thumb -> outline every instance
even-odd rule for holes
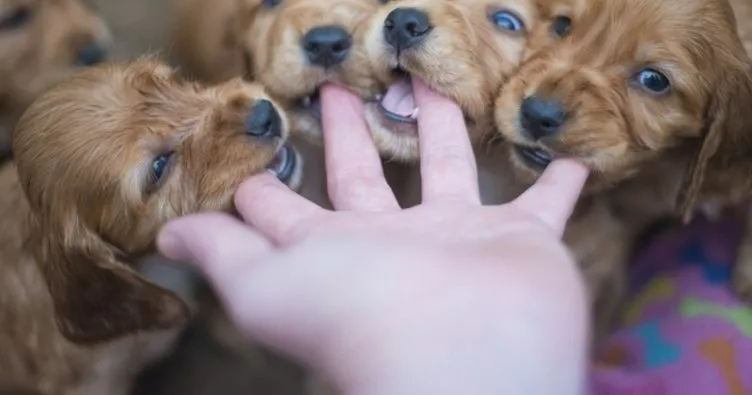
[[[272,247],[269,241],[246,225],[239,221],[225,214],[213,213],[188,216],[172,221],[163,228],[157,239],[157,245],[161,253],[170,259],[190,262],[199,268],[213,285],[216,291],[221,294],[227,289],[227,285],[236,282],[236,276],[248,273],[248,267],[254,261],[270,252]]]
[[[552,162],[546,169],[536,183],[515,200],[513,204],[519,208],[535,215],[553,229],[560,235],[563,233],[566,224],[573,211],[588,176],[588,169],[582,164],[574,160],[564,159]]]

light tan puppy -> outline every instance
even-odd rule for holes
[[[105,22],[81,0],[0,0],[0,156],[8,155],[10,147],[10,140],[13,128],[17,119],[32,100],[41,93],[73,72],[77,66],[88,66],[99,62],[104,58],[110,45],[111,38]]]
[[[45,395],[69,394],[74,395],[128,394],[134,377],[144,366],[166,354],[189,317],[187,306],[178,294],[137,273],[132,261],[154,250],[155,235],[168,219],[205,210],[232,211],[234,189],[247,177],[269,168],[294,187],[301,177],[294,150],[286,142],[289,120],[261,87],[235,80],[213,88],[181,81],[168,66],[146,58],[129,65],[107,65],[82,72],[40,96],[22,116],[14,137],[15,162],[0,169],[0,206],[2,222],[0,268],[0,319],[5,327],[0,333],[0,388],[36,391]]]

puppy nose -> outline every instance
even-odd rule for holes
[[[384,23],[384,35],[387,42],[396,49],[400,51],[410,48],[420,43],[425,39],[432,28],[429,18],[424,12],[413,8],[397,8],[388,15]]]
[[[348,32],[342,28],[337,26],[325,26],[312,29],[304,36],[302,44],[307,57],[312,64],[324,67],[330,67],[338,64],[345,60],[352,45],[352,39]]]
[[[523,100],[520,111],[522,126],[536,141],[544,137],[556,134],[560,129],[566,120],[566,113],[558,102],[534,96],[530,96]]]
[[[252,111],[245,120],[245,130],[247,134],[253,137],[268,138],[275,138],[282,137],[282,121],[279,113],[271,102],[267,100],[259,100],[256,104]]]
[[[77,65],[82,66],[91,66],[97,64],[101,62],[106,58],[107,52],[105,48],[97,43],[92,43],[83,48],[78,52],[76,60]]]

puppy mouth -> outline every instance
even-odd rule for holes
[[[410,75],[402,69],[397,69],[393,72],[396,74],[396,80],[389,85],[384,93],[376,98],[380,112],[387,118],[395,122],[411,124],[417,124],[417,119],[419,110],[416,104]]]
[[[543,150],[519,145],[514,145],[514,151],[522,160],[525,164],[532,168],[540,170],[545,169],[555,158],[553,154]]]
[[[268,170],[275,174],[278,179],[288,185],[294,182],[299,169],[299,156],[295,149],[289,144],[283,144],[271,162],[267,167]]]
[[[296,101],[295,106],[295,110],[306,113],[312,116],[317,119],[321,119],[321,108],[320,91],[319,87],[310,94],[302,97]]]

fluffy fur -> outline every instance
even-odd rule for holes
[[[12,131],[17,119],[34,98],[72,72],[80,65],[89,65],[99,60],[105,53],[110,44],[110,34],[104,21],[81,0],[0,0],[0,155],[9,155]]]
[[[603,283],[622,284],[627,251],[638,232],[658,216],[675,213],[688,218],[698,203],[712,201],[730,202],[749,196],[752,149],[752,117],[748,108],[752,95],[751,63],[737,34],[732,9],[726,0],[670,0],[657,2],[646,0],[589,0],[584,15],[573,19],[573,28],[566,40],[534,53],[504,87],[496,103],[496,121],[501,134],[510,143],[509,152],[513,169],[520,180],[533,181],[543,169],[520,150],[526,148],[547,157],[575,157],[587,164],[591,171],[583,202],[597,201],[607,215],[583,227],[576,216],[567,230],[567,240],[577,253],[580,247],[569,240],[582,231],[577,237],[584,242],[600,240],[596,249],[608,253],[612,260],[590,259],[583,262],[596,299],[619,300],[622,286],[603,287]],[[558,104],[565,114],[565,120],[557,131],[536,139],[521,118],[523,101],[531,96]],[[663,74],[671,86],[664,92],[653,92],[641,82],[641,72],[647,69]],[[621,228],[621,239],[611,241],[604,237],[604,230]],[[588,275],[593,271],[602,272],[597,276]],[[611,294],[605,298],[599,289]]]
[[[497,91],[521,62],[527,50],[527,40],[534,35],[538,46],[558,38],[551,28],[553,20],[564,15],[565,8],[554,9],[549,2],[539,4],[528,0],[510,0],[499,2],[484,0],[401,0],[388,2],[370,21],[365,40],[365,46],[372,69],[381,86],[381,97],[385,97],[389,89],[404,81],[407,75],[418,76],[434,89],[455,100],[466,114],[471,137],[477,142],[493,130],[492,104]],[[377,146],[387,155],[407,161],[418,160],[418,146],[417,125],[413,122],[395,121],[385,114],[382,100],[367,103],[366,116]],[[402,10],[417,10],[428,19],[430,30],[420,44],[399,51],[384,37],[391,14]],[[494,23],[494,13],[507,11],[514,15],[522,25],[518,31],[505,29]]]
[[[168,290],[137,272],[133,261],[153,250],[155,235],[168,219],[204,210],[231,210],[233,192],[242,180],[269,167],[279,168],[280,152],[285,152],[288,120],[280,111],[277,124],[261,128],[275,135],[263,134],[248,122],[265,104],[272,104],[261,87],[236,80],[211,88],[181,81],[169,67],[152,59],[142,59],[128,65],[106,65],[79,73],[39,97],[20,119],[13,143],[16,160],[0,170],[2,220],[0,270],[0,318],[5,328],[0,335],[0,388],[28,389],[44,394],[128,394],[134,375],[148,363],[166,354],[189,317],[187,303],[178,296],[180,289]],[[298,175],[287,178],[293,182]]]

